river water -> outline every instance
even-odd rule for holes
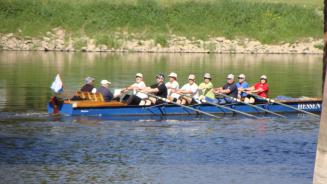
[[[254,83],[262,73],[267,75],[271,89],[271,97],[282,95],[296,97],[304,96],[317,97],[321,96],[321,65],[322,56],[316,55],[218,55],[196,54],[128,54],[16,52],[0,52],[0,173],[1,183],[250,183],[311,183],[313,170],[319,121],[303,115],[289,115],[289,120],[282,120],[271,117],[257,120],[236,116],[227,116],[215,121],[200,117],[184,119],[166,119],[118,121],[109,120],[104,117],[51,117],[46,112],[46,104],[51,94],[49,87],[56,73],[60,73],[64,82],[66,96],[70,96],[83,84],[83,78],[90,75],[98,80],[107,79],[113,83],[113,88],[120,88],[132,83],[135,73],[143,72],[147,84],[153,83],[155,74],[174,72],[178,73],[180,84],[184,83],[189,73],[195,73],[199,82],[203,73],[208,72],[212,74],[215,87],[224,84],[226,75],[230,73],[245,73],[249,82]]]

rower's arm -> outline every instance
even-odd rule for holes
[[[177,93],[184,94],[193,94],[193,91],[189,90],[190,91],[181,89],[180,90],[179,89]]]
[[[252,87],[246,88],[243,90],[245,91],[253,92],[255,90],[254,86],[250,86]]]
[[[221,93],[220,92],[222,89],[222,87],[217,87],[219,88],[214,88],[212,89],[215,94]]]
[[[142,87],[138,87],[138,86],[134,84],[126,88],[126,90],[142,90],[146,88],[146,86]]]
[[[146,92],[151,93],[155,93],[159,92],[159,89],[157,88],[147,88],[143,90]]]
[[[231,90],[229,89],[224,89],[226,90],[221,90],[220,93],[222,93],[227,94],[231,92]]]
[[[259,93],[264,91],[260,88],[256,90],[251,91],[254,93]]]
[[[129,90],[133,90],[135,86],[133,85],[135,84],[129,86],[125,88],[124,89],[124,90],[129,91]]]

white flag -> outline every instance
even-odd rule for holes
[[[56,93],[62,92],[63,90],[63,84],[62,82],[59,74],[57,74],[54,81],[51,86],[50,88]]]

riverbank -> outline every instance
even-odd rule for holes
[[[173,35],[162,43],[158,40],[152,39],[146,39],[142,40],[138,39],[127,39],[130,37],[135,36],[134,34],[130,35],[127,33],[116,33],[112,35],[112,40],[107,40],[107,44],[100,44],[94,39],[86,36],[79,38],[75,38],[69,37],[67,40],[67,34],[65,30],[60,28],[54,28],[41,38],[35,37],[19,37],[12,33],[4,34],[0,34],[0,46],[1,50],[48,51],[74,52],[78,51],[87,52],[145,52],[168,53],[237,53],[260,54],[323,54],[323,39],[318,39],[310,38],[292,43],[268,44],[264,44],[258,41],[251,39],[237,39],[231,40],[224,37],[214,37],[207,40],[195,39]]]
[[[96,0],[92,1],[86,0],[75,1],[51,0],[46,1],[38,0],[2,0],[0,4],[0,35],[1,39],[0,48],[2,50],[86,51],[91,52],[125,51],[142,52],[191,52],[238,53],[322,53],[322,40],[323,20],[322,5],[316,0],[305,3],[303,0],[293,0],[286,2],[271,0],[267,1],[259,0],[169,0],[128,0],[114,1]]]

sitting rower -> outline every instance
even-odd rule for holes
[[[200,89],[202,93],[200,97],[201,100],[204,99],[207,101],[214,101],[215,97],[215,94],[213,92],[213,84],[211,82],[211,75],[209,73],[205,73],[207,74],[204,74],[204,82],[203,82],[199,85],[199,89]]]
[[[97,92],[101,93],[103,97],[105,102],[108,102],[112,100],[113,99],[113,95],[110,91],[109,89],[109,85],[112,83],[107,80],[101,80],[101,85],[97,90]]]
[[[133,90],[133,95],[129,96],[129,98],[127,100],[127,105],[139,105],[142,99],[147,98],[147,95],[139,91],[147,87],[143,81],[143,74],[141,73],[137,73],[135,77],[135,83],[124,89],[122,89],[122,93],[126,93],[130,90]]]
[[[217,99],[219,104],[230,103],[234,101],[233,98],[237,98],[238,93],[238,89],[234,81],[234,76],[233,74],[229,74],[227,77],[227,83],[222,87],[216,88],[215,87],[214,92],[216,95],[223,94],[227,95],[231,97],[233,97],[231,98],[225,97],[223,98],[219,98]]]
[[[156,96],[163,98],[167,98],[167,89],[165,83],[164,85],[164,80],[165,78],[163,74],[158,74],[156,77],[156,84],[154,84],[150,87],[145,88],[141,91],[145,93],[150,93]],[[139,105],[143,106],[144,105],[154,105],[163,103],[165,102],[161,100],[151,96],[149,96],[149,98],[142,99]]]
[[[252,86],[243,90],[247,93],[253,93],[263,98],[268,98],[269,87],[267,83],[267,77],[266,75],[262,75],[260,78],[260,81],[256,83]],[[254,96],[249,95],[245,102],[248,103],[252,103],[256,102],[265,101],[265,100],[260,99],[252,97]]]
[[[173,72],[171,72],[168,77],[169,77],[169,81],[164,85],[166,85],[168,92],[167,90],[168,97],[167,97],[168,99],[173,101],[173,100],[178,98],[179,96],[176,92],[179,88],[179,83],[177,81],[177,74]]]
[[[96,88],[94,88],[93,83],[95,79],[92,77],[87,77],[86,76],[85,81],[86,84],[81,87],[80,91],[77,92],[70,100],[76,101],[81,100],[85,100],[89,99],[84,96],[81,96],[80,93],[81,92],[95,93],[96,92]]]
[[[195,75],[191,74],[190,74],[188,78],[188,83],[184,85],[181,89],[176,92],[178,94],[180,94],[180,96],[177,101],[177,103],[184,105],[189,105],[193,103],[198,97],[198,86],[195,82]]]
[[[86,84],[80,89],[80,91],[85,92],[95,92],[95,87],[94,89],[93,83],[95,79],[92,77],[86,77],[85,80]]]
[[[240,74],[238,77],[238,81],[240,81],[236,83],[236,85],[238,89],[238,99],[239,99],[243,101],[247,98],[248,94],[242,91],[245,89],[250,87],[249,86],[248,84],[245,80],[245,76],[244,74]]]

